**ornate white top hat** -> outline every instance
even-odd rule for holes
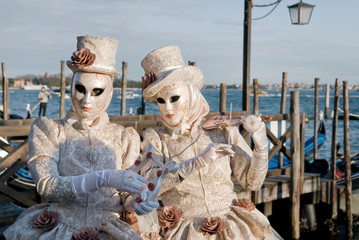
[[[116,62],[115,57],[117,49],[118,42],[113,39],[102,37],[86,35],[87,36],[77,36],[77,51],[74,52],[70,60],[66,62],[67,66],[74,72],[87,72],[100,73],[110,75],[114,77],[122,73],[114,68]]]
[[[142,60],[141,65],[144,70],[146,76],[150,73],[154,73],[156,80],[152,83],[147,86],[143,91],[143,95],[145,102],[156,103],[156,95],[163,87],[172,83],[180,81],[187,82],[191,84],[199,89],[203,87],[203,75],[200,69],[194,66],[186,66],[182,58],[180,50],[177,46],[165,46],[151,52]]]

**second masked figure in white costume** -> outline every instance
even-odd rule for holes
[[[17,220],[4,234],[7,239],[25,240],[32,239],[76,240],[89,239],[142,239],[132,227],[120,218],[122,212],[128,207],[140,214],[151,212],[158,205],[157,201],[138,203],[127,201],[129,206],[124,205],[129,192],[135,193],[146,187],[146,179],[131,171],[125,169],[131,166],[139,156],[140,140],[138,133],[132,128],[127,128],[109,122],[109,118],[106,112],[112,98],[113,90],[113,78],[120,73],[114,69],[117,46],[117,40],[93,36],[78,37],[77,50],[67,63],[74,73],[71,88],[71,94],[72,106],[65,119],[53,120],[42,117],[37,119],[32,126],[29,136],[29,157],[28,166],[36,184],[37,190],[46,202],[27,209],[21,214]]]
[[[203,75],[197,67],[185,65],[178,47],[174,46],[167,46],[153,51],[146,56],[141,63],[145,73],[143,80],[143,95],[146,102],[158,104],[162,123],[167,127],[146,129],[144,135],[143,150],[147,150],[151,143],[157,149],[152,158],[163,163],[174,161],[179,162],[179,171],[175,174],[168,174],[163,183],[159,196],[164,206],[158,216],[159,223],[162,228],[161,233],[164,239],[178,240],[191,239],[230,239],[234,240],[245,239],[278,239],[273,232],[267,218],[255,208],[254,204],[245,199],[237,199],[231,175],[246,189],[255,191],[261,188],[267,172],[268,146],[265,125],[260,119],[254,116],[249,116],[243,123],[244,128],[251,134],[255,144],[253,152],[239,132],[237,127],[218,127],[211,130],[203,130],[202,125],[205,117],[209,111],[209,106],[200,92],[203,82]],[[144,177],[151,181],[157,173],[159,166],[153,163],[143,173]],[[228,138],[230,130],[230,145],[228,145]]]

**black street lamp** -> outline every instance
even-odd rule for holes
[[[292,24],[301,25],[309,24],[309,23],[313,9],[315,6],[316,5],[312,5],[302,2],[302,0],[299,1],[301,2],[291,5],[292,6],[288,6],[290,16]]]

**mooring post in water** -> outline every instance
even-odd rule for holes
[[[352,204],[352,192],[351,169],[350,151],[349,128],[349,99],[348,82],[343,80],[343,102],[344,114],[343,118],[344,124],[344,150],[345,172],[345,182],[346,216],[347,221],[346,228],[346,233],[347,239],[351,239],[353,236],[353,227]]]
[[[1,63],[2,71],[2,79],[3,85],[2,83],[3,95],[3,120],[8,120],[9,118],[9,93],[8,80],[6,76],[6,74],[5,63],[3,62]]]
[[[329,107],[330,91],[330,85],[328,84],[326,84],[326,98],[325,113],[325,118],[328,119],[329,117]]]
[[[188,65],[191,66],[196,66],[196,62],[194,61],[188,61]]]
[[[280,114],[285,114],[286,101],[287,89],[287,78],[288,74],[287,72],[283,72],[282,75],[282,84],[281,99]],[[280,150],[278,157],[278,168],[280,168],[280,170],[283,166],[283,154]],[[285,133],[286,129],[286,121],[284,120],[282,120],[280,130],[281,128],[280,135],[281,136]]]
[[[221,113],[225,113],[226,111],[226,91],[227,87],[226,84],[222,83],[220,85],[220,99],[219,110]]]
[[[127,80],[127,69],[128,65],[127,62],[122,62],[122,83],[121,100],[121,116],[127,115],[126,114],[126,98]]]
[[[259,98],[258,93],[259,95],[258,90],[259,92],[258,80],[259,79],[255,78],[253,80],[253,114],[256,115],[259,113]]]
[[[259,95],[258,90],[259,92],[258,85],[258,80],[259,79],[255,78],[253,80],[253,113],[254,115],[258,115],[259,113],[259,98],[258,93]],[[253,150],[254,146],[254,142],[252,141],[251,141],[251,147]]]
[[[291,153],[291,164],[290,187],[290,208],[291,230],[291,239],[300,239],[300,185],[300,150],[300,115],[299,92],[295,91],[291,93],[290,117],[291,129],[291,139],[290,143]]]
[[[61,60],[61,65],[60,82],[61,80],[60,87],[60,113],[59,111],[60,116],[58,117],[63,118],[65,117],[65,104],[66,86],[65,68],[65,61],[63,60]]]
[[[317,149],[318,132],[318,113],[319,95],[319,88],[318,84],[319,82],[319,78],[315,78],[315,98],[314,115],[314,140],[313,144],[314,144],[313,154],[313,158],[314,160],[317,159],[317,153],[318,147]]]
[[[331,191],[332,193],[331,197],[332,207],[332,218],[335,219],[337,218],[337,208],[336,177],[336,170],[337,148],[337,132],[338,116],[338,112],[340,93],[339,78],[336,78],[335,83],[334,104],[333,120],[332,131],[331,155],[331,173],[332,187]]]
[[[307,118],[306,113],[302,113],[301,115],[300,113],[300,180],[301,184],[300,189],[300,193],[304,192],[303,191],[304,176],[305,164],[305,134],[306,116]]]

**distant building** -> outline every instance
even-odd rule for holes
[[[13,87],[16,88],[23,88],[25,84],[25,79],[21,78],[18,78],[13,80],[14,82]]]
[[[49,78],[50,76],[50,75],[47,71],[44,75],[44,78]]]

